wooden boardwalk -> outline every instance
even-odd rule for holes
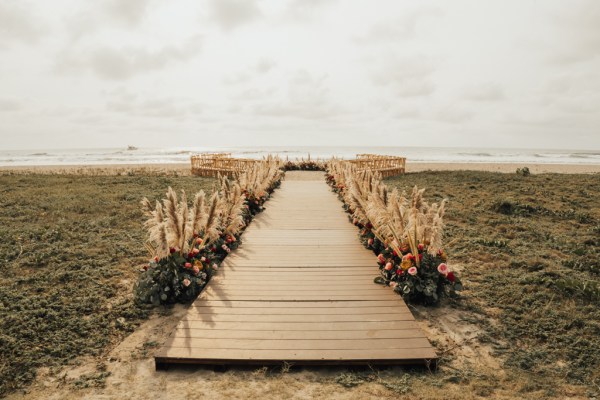
[[[155,356],[157,368],[172,364],[271,364],[286,361],[297,365],[350,364],[428,364],[437,360],[435,352],[402,299],[389,288],[374,284],[373,279],[377,274],[376,257],[363,247],[358,240],[356,227],[350,224],[340,202],[325,183],[321,173],[289,172],[282,186],[266,204],[267,210],[257,217],[243,235],[243,244],[226,259],[218,273],[188,311],[169,338]]]

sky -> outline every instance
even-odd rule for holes
[[[109,147],[292,146],[421,146],[600,149],[600,1],[562,0],[441,1],[361,0],[103,0],[93,1],[67,0],[0,0],[0,150]]]

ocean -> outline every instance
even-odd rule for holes
[[[408,161],[419,162],[444,163],[452,162],[463,163],[517,163],[525,165],[529,163],[554,164],[600,164],[600,150],[558,150],[536,149],[499,149],[453,148],[399,147],[363,147],[240,147],[218,148],[132,148],[80,149],[48,150],[26,150],[0,151],[0,166],[82,165],[123,164],[157,164],[188,163],[191,155],[202,152],[227,152],[236,157],[260,159],[268,154],[275,154],[291,160],[305,158],[321,159],[335,157],[349,159],[360,153],[384,154],[406,157]]]

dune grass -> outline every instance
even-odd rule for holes
[[[162,198],[168,186],[194,193],[200,189],[209,190],[213,183],[211,179],[190,177],[42,175],[0,176],[0,396],[8,391],[25,385],[35,377],[36,368],[61,366],[82,355],[100,355],[132,330],[147,316],[148,311],[133,304],[131,288],[137,276],[138,266],[149,259],[143,244],[146,238],[139,202],[144,195],[152,200]]]
[[[437,201],[445,197],[449,198],[446,217],[448,252],[451,262],[463,265],[468,289],[454,306],[471,312],[485,331],[478,339],[492,345],[495,353],[509,375],[529,383],[522,391],[539,391],[547,396],[560,396],[560,386],[568,384],[584,385],[590,388],[589,395],[600,395],[600,207],[600,175],[564,175],[554,174],[523,176],[508,174],[476,172],[422,172],[387,180],[387,185],[409,188],[416,184],[428,188],[424,197]]]

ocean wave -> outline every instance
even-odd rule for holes
[[[600,157],[600,153],[589,153],[585,152],[587,153],[573,153],[569,154],[569,157],[578,158],[595,158]]]
[[[494,157],[494,155],[490,153],[482,152],[477,152],[473,153],[457,153],[458,155],[463,156],[469,156],[486,157]]]

